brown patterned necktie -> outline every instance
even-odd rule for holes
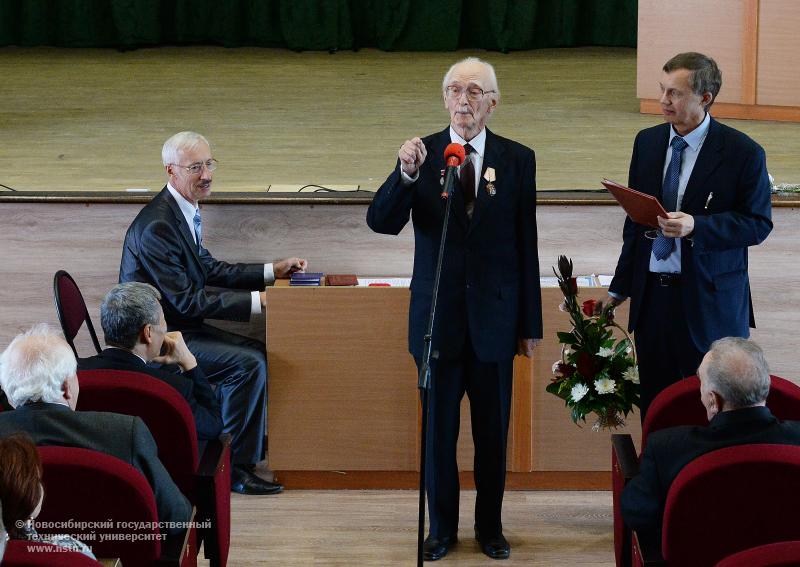
[[[461,168],[459,175],[460,185],[467,215],[470,219],[474,208],[475,194],[475,170],[474,163],[470,156],[475,151],[470,144],[465,144],[464,148],[466,154],[466,158]]]

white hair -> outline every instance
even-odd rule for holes
[[[488,90],[494,91],[495,97],[498,100],[500,93],[495,71],[491,64],[476,57],[468,57],[453,64],[449,69],[443,79],[442,86],[443,92],[449,85],[453,74],[458,66],[477,64],[483,66],[488,83],[486,86]]]
[[[77,364],[74,354],[62,335],[45,324],[35,326],[28,331],[16,336],[0,356],[0,387],[6,394],[11,405],[18,408],[28,402],[41,401],[48,403],[64,402],[62,387],[65,381],[76,374]]]
[[[162,148],[162,162],[164,166],[171,164],[177,164],[180,160],[180,155],[183,150],[191,150],[204,143],[210,147],[208,140],[200,134],[192,131],[184,131],[171,136],[164,144]]]

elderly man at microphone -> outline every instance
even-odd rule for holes
[[[499,104],[500,94],[493,66],[479,59],[469,57],[451,66],[442,83],[443,102],[450,115],[450,125],[439,133],[406,141],[399,150],[397,166],[380,188],[367,212],[367,223],[375,232],[397,235],[413,216],[415,251],[409,315],[409,349],[419,368],[422,359],[445,209],[442,189],[446,167],[444,151],[452,143],[464,145],[466,157],[458,168],[445,247],[432,344],[434,355],[431,365],[430,420],[427,431],[426,476],[430,529],[424,544],[425,560],[439,560],[458,542],[459,490],[456,450],[460,421],[460,403],[465,392],[469,396],[475,456],[474,475],[477,492],[474,529],[483,553],[495,559],[506,559],[511,548],[503,533],[501,513],[506,471],[506,452],[515,354],[530,356],[542,335],[542,326],[536,220],[535,157],[532,149],[488,131],[486,123]]]

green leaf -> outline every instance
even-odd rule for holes
[[[575,344],[578,340],[573,332],[565,333],[567,332],[558,332],[557,335],[560,343],[567,344]]]

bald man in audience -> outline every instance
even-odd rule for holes
[[[41,324],[22,334],[16,336],[0,357],[0,384],[14,410],[0,413],[0,438],[19,432],[27,433],[39,445],[53,445],[84,448],[108,454],[131,465],[144,475],[152,488],[160,521],[179,525],[189,521],[192,508],[187,499],[181,493],[158,458],[156,444],[146,425],[137,417],[105,412],[75,412],[79,393],[76,358],[63,337]],[[169,533],[179,533],[183,528],[178,527],[165,530]]]
[[[645,537],[660,537],[664,507],[670,486],[678,474],[689,462],[702,455],[725,447],[748,444],[779,444],[800,445],[800,422],[780,422],[765,405],[770,386],[769,369],[762,350],[756,343],[743,338],[729,337],[715,341],[701,363],[698,373],[701,384],[701,401],[706,409],[709,422],[709,427],[683,426],[656,431],[649,436],[641,461],[640,473],[630,481],[623,491],[621,501],[623,519],[629,527],[640,532]]]

